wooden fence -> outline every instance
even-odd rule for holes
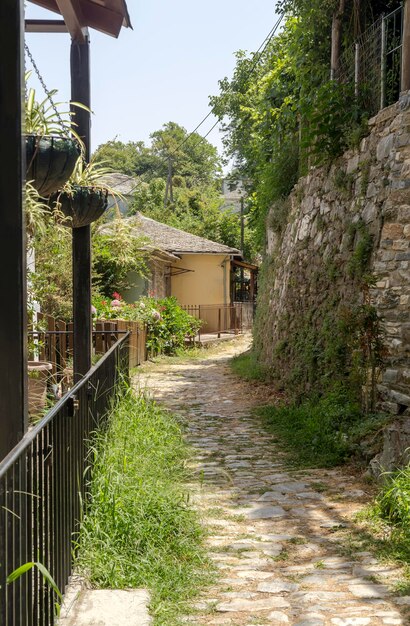
[[[52,366],[52,374],[58,379],[64,376],[64,372],[72,368],[73,354],[73,324],[57,320],[50,316],[38,313],[38,322],[35,330],[29,328],[29,336],[31,340],[31,353],[28,358],[38,356],[39,360],[51,362]],[[104,354],[126,333],[130,331],[129,344],[129,367],[133,368],[145,362],[147,358],[146,340],[147,336],[146,327],[135,321],[115,320],[97,320],[92,334],[93,340],[93,355],[94,359]]]

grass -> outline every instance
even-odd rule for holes
[[[254,380],[265,381],[267,376],[266,371],[258,364],[255,356],[252,351],[247,351],[235,357],[231,360],[231,369],[236,374],[247,380]]]
[[[360,443],[366,436],[379,430],[390,419],[384,415],[364,416],[358,404],[350,400],[343,391],[336,391],[316,400],[309,400],[300,404],[278,405],[263,407],[256,412],[262,417],[266,428],[276,437],[280,446],[288,452],[290,462],[295,466],[302,468],[332,467],[344,463],[356,453],[360,453]]]
[[[203,533],[195,512],[191,508],[185,482],[188,478],[186,464],[189,452],[183,438],[182,427],[174,417],[150,400],[127,389],[119,399],[113,410],[108,428],[97,435],[91,451],[94,468],[90,485],[90,503],[85,513],[79,541],[78,567],[95,588],[148,588],[151,594],[151,611],[156,625],[170,626],[178,623],[178,617],[186,608],[186,604],[212,577],[212,567],[203,547]]]
[[[385,481],[374,503],[358,515],[358,520],[363,524],[362,538],[365,543],[375,551],[377,556],[381,559],[398,563],[405,567],[402,580],[398,584],[402,593],[410,591],[410,464],[402,469],[384,476]]]
[[[350,450],[347,434],[347,428],[360,418],[360,410],[358,406],[348,401],[344,395],[335,393],[316,401],[307,401],[299,405],[293,404],[288,405],[264,407],[258,411],[262,418],[268,430],[278,437],[280,443],[290,454],[290,460],[300,467],[327,467],[342,463],[346,458]]]

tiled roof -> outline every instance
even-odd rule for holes
[[[237,249],[197,236],[164,224],[147,217],[140,213],[135,214],[137,215],[125,219],[135,227],[136,234],[143,235],[149,238],[152,243],[156,248],[176,254],[189,253],[222,254],[238,256],[242,257],[242,253]]]
[[[137,179],[129,175],[117,172],[114,172],[106,174],[102,177],[103,182],[113,189],[113,191],[123,195],[124,196],[131,196],[135,190],[137,183]]]

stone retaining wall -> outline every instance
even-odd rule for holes
[[[323,324],[324,314],[332,306],[338,307],[359,305],[363,297],[362,280],[358,275],[367,236],[372,248],[368,270],[376,275],[376,285],[370,290],[372,302],[384,320],[388,353],[386,370],[381,374],[378,388],[383,409],[397,415],[410,414],[410,113],[407,93],[399,103],[382,111],[369,122],[370,134],[362,140],[359,149],[346,152],[330,169],[320,168],[313,170],[298,182],[291,195],[288,223],[279,237],[270,226],[273,215],[268,216],[267,253],[264,265],[264,287],[260,297],[255,342],[260,361],[268,367],[276,361],[276,375],[291,367],[297,347],[289,347],[302,319],[307,328],[318,329]],[[286,344],[282,360],[280,359],[281,346]]]

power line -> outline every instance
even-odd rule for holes
[[[250,78],[264,54],[269,44],[276,33],[281,23],[284,16],[283,11],[276,22],[255,53],[253,53],[253,62],[249,70],[245,75],[246,79]],[[214,112],[215,110],[215,105],[192,131],[172,150],[164,159],[160,160],[159,164],[162,165],[168,162],[168,161],[197,131]],[[221,121],[219,118],[213,125],[204,136],[201,136],[195,147],[201,144]],[[142,174],[135,186],[131,188],[127,195],[131,195],[144,182],[143,178],[144,174]],[[112,187],[114,188],[122,183],[118,183],[119,184]],[[109,208],[115,205],[111,205]]]

